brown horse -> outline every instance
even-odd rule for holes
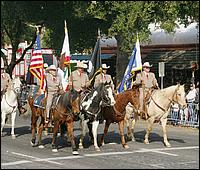
[[[31,93],[28,97],[28,102],[31,109],[32,114],[31,115],[31,127],[32,137],[30,142],[32,146],[39,146],[39,148],[44,148],[43,144],[42,143],[42,133],[45,123],[45,111],[44,113],[45,109],[43,108],[42,108],[35,106],[34,105],[35,96],[32,94]],[[40,117],[40,122],[38,128],[38,144],[36,144],[36,136],[37,122]],[[45,103],[46,103],[46,98],[44,98],[42,102]]]
[[[67,137],[70,139],[73,153],[73,155],[75,155],[79,154],[77,150],[74,138],[73,130],[74,124],[73,125],[74,120],[78,119],[78,116],[80,112],[80,94],[75,91],[76,90],[71,90],[60,95],[51,109],[52,118],[54,123],[53,132],[52,148],[52,152],[58,152],[56,144],[55,145],[58,131],[61,125],[65,125],[67,129]]]
[[[116,103],[115,104],[114,106],[110,106],[102,107],[102,111],[101,112],[103,116],[103,117],[106,121],[104,129],[104,133],[101,139],[101,145],[104,145],[104,137],[108,131],[109,126],[110,124],[115,122],[118,123],[121,137],[121,141],[124,148],[129,148],[125,141],[124,134],[124,120],[126,111],[126,107],[129,102],[138,108],[139,108],[139,85],[134,85],[132,89],[126,91],[116,95],[115,98]]]

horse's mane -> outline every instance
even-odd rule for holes
[[[73,102],[76,98],[77,98],[79,94],[74,90],[70,90],[72,91],[68,91],[63,94],[60,99],[60,104],[65,107],[68,107],[70,104],[70,100],[71,98]]]
[[[170,89],[177,87],[177,85],[173,85],[168,87],[167,87],[160,90],[161,92],[165,92],[169,90]]]
[[[132,89],[138,89],[143,86],[142,85],[141,83],[139,84],[134,84],[132,85]]]

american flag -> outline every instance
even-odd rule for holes
[[[44,93],[46,90],[46,84],[44,72],[44,63],[41,50],[40,41],[40,35],[38,34],[36,39],[35,46],[33,51],[31,60],[30,65],[30,71],[38,80],[39,78],[40,84],[40,88]]]

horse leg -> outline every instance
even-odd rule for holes
[[[56,145],[57,135],[59,128],[59,121],[56,121],[54,124],[53,130],[53,134],[52,145],[52,152],[58,152],[57,146]]]
[[[134,114],[134,118],[132,119],[131,117],[130,121],[131,120],[130,124],[131,122],[131,131],[132,137],[132,141],[135,141],[134,132],[135,125],[138,119],[138,114]]]
[[[71,141],[72,149],[72,154],[74,155],[78,155],[78,153],[79,155],[78,150],[75,143],[73,132],[73,128],[74,124],[73,126],[73,121],[69,122],[66,122],[67,129],[68,133],[68,136]]]
[[[64,140],[65,131],[67,130],[65,130],[66,128],[66,127],[64,123],[63,122],[60,126],[60,131],[61,139]],[[67,143],[68,141],[68,136],[67,138]]]
[[[124,120],[118,122],[119,128],[120,133],[121,137],[122,146],[126,149],[130,148],[129,147],[126,143],[125,141],[124,132]]]
[[[100,151],[100,148],[98,147],[97,140],[97,130],[99,123],[99,121],[93,121],[92,124],[92,130],[93,136],[94,146],[96,150],[96,151]]]
[[[12,122],[12,126],[11,131],[12,139],[15,139],[16,137],[14,131],[15,122],[16,116],[16,111],[12,113],[12,120],[11,118]]]
[[[130,115],[130,113],[126,113],[125,115],[124,122],[127,128],[127,136],[128,140],[130,140],[134,141],[134,137],[132,131],[132,126],[131,128],[132,123],[132,119]]]
[[[148,127],[146,131],[144,143],[147,144],[149,144],[149,140],[148,140],[150,132],[151,134],[153,124],[155,119],[154,117],[150,117],[148,120],[148,124],[149,122]]]
[[[89,135],[91,143],[94,144],[94,138],[92,130],[93,125],[91,124],[93,123],[87,122],[87,124],[89,131]]]
[[[167,118],[162,119],[161,117],[161,122],[163,130],[163,135],[164,143],[166,147],[171,147],[170,143],[168,141],[167,137],[167,133],[166,128]]]
[[[132,118],[133,108],[128,104],[126,107],[126,112],[124,120],[125,125],[126,123],[127,131],[127,136],[128,140],[133,140],[134,136],[133,135],[131,126],[132,124]]]
[[[44,148],[44,145],[42,143],[42,134],[44,126],[44,122],[45,124],[44,120],[45,121],[43,117],[42,116],[41,120],[38,130],[38,147],[40,148]]]
[[[6,115],[3,111],[1,114],[1,136],[3,136],[3,129],[5,125]]]
[[[82,133],[80,137],[79,144],[79,149],[83,149],[83,141],[86,134],[87,122],[86,120],[82,120],[81,118],[80,124],[82,131]]]
[[[108,129],[111,123],[110,122],[106,120],[104,129],[104,133],[101,138],[101,144],[102,146],[106,143],[104,143],[104,138],[108,131]]]
[[[34,115],[33,116],[34,112],[32,112],[31,121],[31,129],[32,133],[31,131],[32,135],[32,138],[30,142],[32,146],[36,146],[36,137],[35,133],[36,133],[37,124],[38,116]]]

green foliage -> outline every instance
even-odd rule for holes
[[[178,21],[186,26],[192,22],[196,21],[199,22],[199,1],[96,1],[96,4],[89,1],[28,1],[1,1],[1,25],[2,38],[1,36],[2,43],[6,42],[11,43],[15,51],[17,48],[19,43],[25,40],[29,42],[32,41],[33,35],[36,29],[29,26],[30,24],[35,25],[40,25],[46,28],[42,38],[42,47],[52,48],[56,50],[57,55],[60,55],[64,38],[64,19],[67,23],[70,45],[70,51],[71,53],[91,50],[94,46],[97,36],[97,31],[100,27],[101,33],[110,37],[114,36],[117,40],[119,49],[123,52],[131,53],[136,41],[136,33],[140,34],[139,35],[140,42],[149,41],[150,32],[147,26],[151,23],[159,23],[161,28],[165,29],[168,32],[172,32],[176,26],[176,21]],[[12,60],[16,60],[15,56]]]

